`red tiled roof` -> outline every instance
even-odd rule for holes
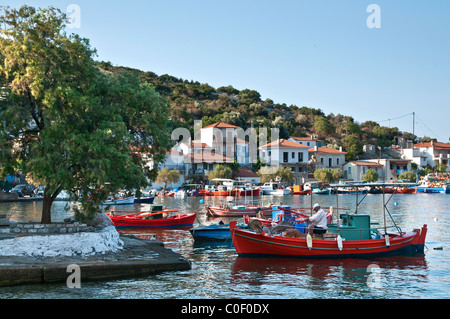
[[[333,148],[325,147],[318,147],[317,152],[320,153],[325,153],[342,154],[346,154],[346,152],[343,152],[339,150]],[[309,152],[315,152],[315,148],[311,148],[310,150],[309,148]]]
[[[373,162],[359,161],[358,161],[351,161],[350,163],[357,166],[361,166],[376,167],[383,167],[383,165]]]
[[[233,163],[235,159],[228,158],[220,154],[207,152],[204,152],[204,154],[190,153],[192,154],[185,155],[185,158],[190,158],[193,164],[194,163],[198,162],[207,163]]]
[[[211,125],[205,127],[202,129],[211,128],[238,128],[240,127],[236,126],[233,125],[220,122],[216,122],[218,123],[215,123]]]
[[[439,142],[423,142],[425,143],[420,143],[414,144],[415,149],[416,148],[420,148],[433,147],[436,149],[445,150],[450,150],[450,144]]]
[[[278,148],[282,147],[301,148],[309,148],[309,146],[307,146],[290,141],[289,141],[285,139],[281,139],[274,142],[258,147],[261,148],[265,148],[272,147]]]
[[[292,139],[299,141],[316,141],[316,139],[314,139],[310,136],[308,137],[289,137]]]
[[[243,167],[241,167],[240,166],[239,171],[235,176],[235,177],[248,178],[256,178],[260,177],[258,175],[247,168]]]

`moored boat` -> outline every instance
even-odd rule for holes
[[[230,206],[226,205],[220,206],[206,206],[207,210],[207,215],[211,217],[241,217],[245,215],[252,216],[256,216],[260,210],[264,215],[272,215],[272,205],[268,206],[262,206],[250,205],[246,205],[238,205]]]
[[[416,188],[399,187],[396,192],[399,194],[412,194],[416,193]]]
[[[117,228],[176,228],[187,227],[192,226],[196,218],[196,213],[184,213],[176,214],[171,216],[163,217],[164,212],[150,212],[146,213],[123,215],[115,215],[110,213],[109,216],[116,227]]]
[[[331,193],[331,190],[327,188],[316,188],[312,189],[312,194],[316,195],[318,194],[322,194],[326,195]]]
[[[388,234],[389,244],[386,244],[386,238],[361,240],[344,240],[341,249],[338,244],[338,240],[332,239],[316,239],[312,240],[312,245],[308,245],[307,238],[295,238],[279,236],[271,236],[264,233],[257,233],[237,228],[234,220],[230,225],[232,240],[239,257],[260,257],[264,256],[279,257],[303,257],[307,258],[318,257],[330,258],[335,257],[341,258],[348,257],[355,257],[381,255],[410,251],[415,252],[423,252],[425,239],[427,231],[427,226],[425,225],[420,229],[415,229],[411,232],[399,234]]]
[[[427,231],[427,224],[420,229],[414,229],[409,232],[403,232],[395,223],[386,206],[387,204],[383,194],[383,206],[384,214],[388,213],[394,223],[397,232],[388,232],[385,218],[385,225],[379,228],[384,230],[383,236],[378,229],[371,229],[370,215],[357,213],[353,214],[346,213],[338,215],[334,224],[329,222],[327,234],[313,240],[310,234],[300,235],[295,238],[272,234],[270,229],[262,228],[258,231],[253,231],[238,229],[233,221],[229,224],[233,243],[239,257],[259,257],[263,256],[282,257],[298,257],[311,258],[315,257],[334,258],[376,256],[392,254],[411,253],[409,252],[423,253]],[[384,183],[374,183],[369,186],[386,187]],[[366,187],[366,184],[348,186],[351,187]],[[340,187],[343,185],[335,185],[332,187]]]
[[[136,198],[134,200],[134,204],[153,204],[155,197],[153,196],[142,196],[144,197]]]
[[[417,186],[416,191],[416,193],[429,193],[434,194],[432,193],[450,194],[450,187],[446,184],[437,185],[427,182],[422,182],[421,184]]]
[[[306,195],[311,194],[311,190],[310,188],[306,188],[305,185],[293,185],[292,190],[292,194],[295,195]]]
[[[101,204],[105,205],[130,205],[134,204],[135,198],[134,196],[130,197],[125,197],[117,198],[111,197],[106,200]]]
[[[289,195],[290,191],[289,189],[282,188],[278,183],[272,182],[263,183],[265,184],[260,187],[260,188],[263,195],[269,195],[282,196]]]

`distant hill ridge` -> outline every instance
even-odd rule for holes
[[[103,70],[115,73],[130,72],[140,77],[142,81],[151,85],[162,95],[166,97],[171,109],[170,118],[173,128],[180,127],[188,128],[192,134],[194,120],[202,120],[202,125],[207,126],[220,121],[246,129],[252,126],[256,128],[263,127],[280,129],[280,138],[315,136],[324,141],[330,146],[337,149],[341,147],[347,152],[346,161],[353,160],[363,153],[363,145],[368,144],[384,147],[391,146],[398,135],[417,142],[429,142],[429,137],[418,138],[407,132],[402,132],[396,127],[388,128],[370,120],[362,123],[355,122],[352,116],[331,113],[327,115],[320,109],[301,106],[274,103],[271,99],[262,100],[259,92],[249,89],[239,90],[230,85],[215,88],[206,83],[185,80],[166,74],[158,76],[157,74],[120,66],[112,66],[110,62],[98,62],[98,66]]]

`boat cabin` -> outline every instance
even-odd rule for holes
[[[371,232],[370,228],[371,224],[370,219],[370,215],[362,214],[350,214],[346,213],[344,214],[339,214],[340,218],[338,222],[333,224],[328,224],[328,232],[332,234],[337,234],[339,233],[342,238],[346,240],[367,240],[371,239]]]

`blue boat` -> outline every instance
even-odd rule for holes
[[[445,186],[441,187],[432,187],[422,186],[418,186],[416,190],[416,193],[435,193],[450,194],[450,187]]]
[[[433,193],[450,194],[450,183],[435,183],[434,183],[426,180],[422,181],[420,185],[418,185],[416,189],[416,193]]]
[[[331,193],[331,189],[325,188],[313,188],[312,190],[312,194],[329,194]]]
[[[134,199],[134,203],[136,204],[141,203],[139,204],[143,203],[148,204],[153,204],[155,197],[153,196],[144,196],[146,197],[136,198]]]
[[[212,224],[207,226],[198,226],[193,228],[189,230],[195,241],[231,241],[230,224]],[[242,228],[247,228],[246,224],[239,227]]]

